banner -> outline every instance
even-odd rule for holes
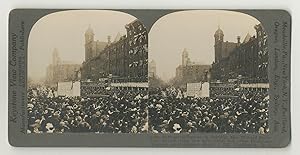
[[[72,82],[58,82],[58,89],[57,94],[60,96],[80,96],[80,82],[76,81],[78,82],[74,82],[70,81]]]
[[[209,97],[209,83],[207,82],[203,82],[205,83],[199,82],[201,83],[187,83],[187,96],[191,96],[199,98],[208,97]]]

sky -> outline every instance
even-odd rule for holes
[[[224,33],[224,40],[236,42],[238,34],[243,40],[247,33],[254,35],[255,33],[254,26],[260,22],[249,15],[230,11],[206,10],[193,10],[191,11],[182,11],[169,14],[162,17],[153,25],[149,33],[149,59],[155,61],[157,66],[157,73],[162,79],[166,81],[175,76],[176,67],[181,64],[181,54],[184,48],[186,48],[192,61],[199,62],[203,64],[211,64],[214,59],[214,38],[213,36],[219,25]],[[30,79],[37,80],[46,76],[46,68],[52,61],[52,53],[57,47],[61,60],[81,64],[84,59],[84,34],[90,24],[95,34],[95,40],[106,41],[108,35],[111,35],[113,41],[117,33],[125,34],[126,32],[124,25],[136,19],[135,17],[121,12],[105,10],[74,10],[70,11],[63,11],[50,14],[40,19],[33,27],[30,33],[28,47],[28,71]]]
[[[107,35],[112,35],[112,42],[119,31],[122,34],[126,34],[126,30],[124,26],[137,18],[130,15],[120,12],[105,10],[73,10],[71,11],[63,11],[50,14],[40,19],[33,27],[30,33],[28,43],[28,73],[30,78],[34,80],[38,80],[45,77],[46,73],[46,67],[51,63],[52,57],[52,53],[56,47],[63,62],[66,61],[81,64],[84,59],[84,34],[90,25],[94,32],[95,36],[95,40],[107,41]]]
[[[219,25],[224,33],[224,41],[237,42],[237,36],[241,36],[241,42],[248,32],[251,35],[255,35],[255,31],[254,26],[260,22],[251,16],[244,14],[230,11],[212,10],[193,10],[191,11],[182,11],[169,14],[159,19],[152,27],[149,33],[149,61],[153,60],[156,62],[157,70],[157,75],[164,80],[167,81],[175,76],[177,66],[181,64],[181,54],[185,47],[189,53],[189,56],[192,61],[200,62],[202,64],[211,64],[214,60],[214,34]]]

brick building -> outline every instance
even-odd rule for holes
[[[88,80],[96,81],[102,78],[110,77],[112,81],[121,82],[147,82],[148,70],[148,35],[146,29],[142,23],[138,20],[134,20],[134,21],[125,25],[126,33],[125,35],[117,35],[113,42],[110,41],[110,35],[108,38],[107,42],[102,42],[98,44],[94,42],[94,34],[92,29],[90,28],[86,31],[85,35],[86,41],[86,45],[85,52],[86,58],[81,69],[81,80]],[[103,48],[99,45],[106,45]]]
[[[268,58],[267,39],[267,35],[263,28],[261,24],[259,24],[254,26],[257,35],[251,36],[247,34],[241,43],[240,38],[238,35],[236,43],[224,41],[223,39],[224,35],[223,31],[219,27],[214,36],[215,38],[215,61],[212,65],[211,73],[212,77],[212,80],[228,81],[230,79],[243,79],[243,81],[251,83],[264,82],[268,82]]]

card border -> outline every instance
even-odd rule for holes
[[[247,14],[256,18],[262,23],[268,35],[269,63],[270,68],[274,68],[274,48],[283,48],[285,45],[285,58],[280,61],[278,68],[286,68],[282,70],[269,70],[270,90],[270,118],[269,122],[270,126],[270,131],[267,135],[233,133],[231,134],[207,133],[177,134],[106,134],[80,133],[48,134],[27,134],[23,132],[24,122],[24,114],[26,118],[26,103],[22,102],[21,98],[25,95],[27,99],[26,88],[27,82],[25,84],[25,88],[21,81],[17,86],[11,86],[11,80],[25,79],[27,81],[27,43],[29,34],[32,27],[39,19],[46,15],[60,11],[75,10],[73,9],[13,9],[9,15],[9,38],[8,53],[9,57],[8,72],[8,77],[9,81],[8,86],[8,140],[10,145],[23,147],[28,146],[34,146],[39,147],[43,146],[56,147],[137,147],[244,147],[285,147],[290,143],[291,137],[290,91],[291,81],[291,16],[286,10],[238,10],[216,9],[217,10],[235,11]],[[149,32],[152,25],[161,17],[167,14],[179,11],[198,10],[204,10],[202,9],[159,10],[157,10],[110,9],[113,11],[119,11],[133,15],[143,22]],[[24,50],[18,50],[18,52],[13,52],[13,33],[19,33],[23,30]],[[274,42],[274,25],[277,22],[281,24],[285,22],[287,25],[285,29],[285,34],[278,35],[280,39],[286,38],[286,42]],[[275,82],[274,75],[279,75],[282,77],[276,85],[280,88],[287,87],[287,89],[273,89]],[[274,95],[279,94],[279,98],[276,103],[277,113],[274,112],[275,105],[271,105],[275,102]],[[273,127],[276,122],[281,130],[274,131]],[[91,9],[94,10],[108,10],[106,9]],[[285,71],[285,75],[282,75],[282,71]],[[15,66],[13,64],[15,59]]]

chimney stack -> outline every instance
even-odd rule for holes
[[[240,41],[241,37],[239,36],[237,36],[237,43],[240,44]]]

